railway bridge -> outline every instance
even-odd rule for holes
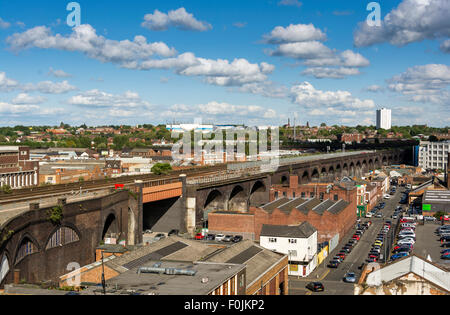
[[[301,184],[313,181],[328,181],[344,175],[358,175],[385,165],[401,163],[405,158],[401,150],[373,152],[354,152],[284,159],[280,159],[278,167],[271,171],[265,171],[258,162],[239,163],[202,169],[178,171],[166,176],[113,179],[99,183],[84,183],[80,190],[75,187],[46,187],[16,192],[8,196],[0,196],[0,285],[11,282],[17,277],[32,282],[55,279],[68,271],[67,267],[72,261],[82,266],[95,261],[95,250],[99,244],[111,241],[128,245],[142,244],[142,231],[149,229],[159,232],[167,232],[173,229],[192,233],[206,221],[209,212],[216,210],[248,212],[249,207],[268,203],[271,183],[288,183],[293,176]],[[13,270],[20,270],[17,275]]]

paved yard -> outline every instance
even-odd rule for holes
[[[416,242],[413,253],[414,253],[425,258],[427,258],[429,254],[433,262],[444,265],[445,266],[450,267],[450,261],[440,259],[440,251],[443,249],[440,245],[439,236],[434,231],[441,225],[434,223],[425,223],[425,225],[417,225],[416,230]]]

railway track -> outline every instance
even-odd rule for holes
[[[159,185],[167,181],[178,180],[181,174],[186,174],[188,178],[190,177],[207,176],[226,170],[226,165],[214,165],[216,166],[200,167],[173,171],[168,175],[158,175],[152,174],[128,176],[83,182],[84,183],[75,183],[43,186],[14,190],[11,194],[0,193],[0,204],[9,203],[16,200],[21,200],[34,199],[38,197],[56,196],[70,193],[74,193],[78,191],[93,191],[114,188],[116,184],[122,184],[126,187],[134,184],[138,180],[145,182],[154,182],[155,185]]]

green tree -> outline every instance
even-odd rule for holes
[[[151,170],[153,174],[158,175],[165,175],[169,173],[172,169],[171,165],[168,163],[158,163],[154,165]]]

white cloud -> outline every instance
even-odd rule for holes
[[[300,42],[315,41],[320,40],[318,41],[326,40],[326,35],[319,29],[315,28],[313,24],[299,24],[295,25],[291,23],[288,27],[284,27],[280,26],[275,27],[269,35],[265,35],[266,41],[273,44],[288,43]]]
[[[413,42],[417,42],[426,39],[435,39],[450,36],[450,2],[447,0],[403,0],[398,7],[389,12],[381,22],[381,27],[370,26],[365,21],[360,23],[354,35],[354,44],[358,47],[370,46],[375,44],[387,42],[397,46],[403,46]]]
[[[278,3],[279,6],[290,6],[301,7],[303,3],[298,0],[280,0]]]
[[[355,75],[359,75],[360,71],[356,68],[352,68],[342,67],[338,68],[322,67],[316,67],[312,68],[308,68],[301,73],[304,75],[308,75],[313,76],[318,79],[326,78],[341,79],[342,79],[348,76]]]
[[[2,115],[14,115],[26,113],[35,112],[40,109],[40,107],[36,105],[16,105],[3,102],[0,102],[0,113],[2,113]]]
[[[22,33],[17,33],[7,38],[7,42],[12,50],[18,51],[35,47],[45,49],[53,49],[82,52],[91,58],[106,62],[110,62],[124,68],[139,70],[164,69],[171,70],[180,75],[202,77],[205,83],[222,86],[240,86],[253,83],[267,81],[267,75],[273,72],[276,67],[265,62],[259,64],[250,62],[242,58],[237,58],[232,61],[221,59],[216,60],[197,57],[191,51],[179,55],[174,48],[170,48],[162,42],[154,43],[148,43],[144,36],[136,36],[133,41],[126,40],[120,41],[110,40],[96,34],[95,30],[89,25],[82,25],[75,28],[70,36],[64,36],[59,34],[53,35],[50,29],[42,26],[33,28]],[[155,55],[161,57],[155,59]]]
[[[173,27],[184,30],[201,31],[206,31],[211,29],[212,27],[209,23],[198,21],[192,14],[187,12],[184,7],[179,9],[170,11],[166,14],[157,10],[155,10],[153,14],[146,14],[144,18],[145,21],[140,25],[143,27],[155,31],[162,31],[166,30],[170,27]]]
[[[449,53],[450,55],[450,39],[446,40],[440,45],[440,50],[445,53]]]
[[[303,82],[303,83],[296,85],[291,88],[291,94],[292,102],[307,108],[311,108],[320,109],[320,107],[335,108],[347,109],[364,110],[374,109],[375,105],[374,100],[361,100],[358,98],[353,97],[351,93],[347,91],[324,91],[315,89],[311,83],[307,82]]]
[[[15,80],[11,79],[7,77],[5,72],[0,72],[0,91],[6,92],[14,90],[18,88],[19,86],[19,82]]]
[[[72,76],[72,75],[67,73],[62,70],[56,70],[52,68],[50,68],[48,75],[50,75],[59,78],[67,78]]]
[[[43,81],[36,84],[30,83],[26,84],[22,86],[21,87],[22,90],[27,92],[32,91],[38,91],[42,93],[49,94],[64,94],[73,91],[77,90],[77,88],[69,83],[68,81],[57,82],[47,81]]]
[[[10,23],[5,21],[1,18],[0,19],[0,29],[6,29],[10,27],[11,25]]]
[[[406,96],[410,101],[426,103],[443,104],[450,105],[450,93],[448,88],[450,87],[450,66],[439,64],[428,64],[426,65],[416,66],[409,68],[403,73],[388,80],[390,90],[400,93]]]
[[[316,28],[311,24],[306,25],[304,24],[292,25],[285,28],[278,26],[270,34],[265,36],[267,43],[278,44],[276,50],[267,50],[267,53],[272,56],[288,57],[293,59],[302,60],[303,65],[307,66],[307,69],[301,73],[307,75],[311,75],[317,78],[328,78],[339,79],[354,75],[360,75],[358,68],[370,66],[370,62],[360,54],[351,50],[347,50],[340,52],[334,49],[331,49],[322,43],[326,39],[326,35],[320,30]]]
[[[53,49],[82,52],[89,57],[104,62],[109,62],[126,67],[141,60],[145,60],[153,56],[158,55],[164,57],[170,57],[176,54],[175,49],[169,47],[163,42],[148,43],[145,37],[136,35],[133,41],[126,40],[120,41],[106,39],[102,36],[98,36],[92,26],[88,25],[81,25],[74,28],[72,33],[68,36],[56,35],[52,34],[50,28],[43,26],[39,26],[28,30],[22,33],[16,33],[6,39],[12,50],[17,51],[29,49],[34,47],[44,49]]]
[[[12,103],[16,105],[30,105],[35,104],[33,105],[40,104],[46,101],[46,98],[45,98],[41,96],[30,96],[29,94],[25,93],[19,93],[12,101]]]
[[[138,93],[130,91],[128,91],[121,95],[116,95],[104,92],[97,89],[93,89],[73,96],[68,100],[68,104],[73,105],[85,107],[98,108],[110,108],[116,110],[113,112],[118,114],[119,110],[128,110],[132,109],[141,110],[149,110],[151,106],[149,102],[142,100]]]
[[[366,86],[365,91],[371,92],[375,92],[373,93],[382,91],[385,89],[381,86],[377,85],[371,85],[367,87]]]

